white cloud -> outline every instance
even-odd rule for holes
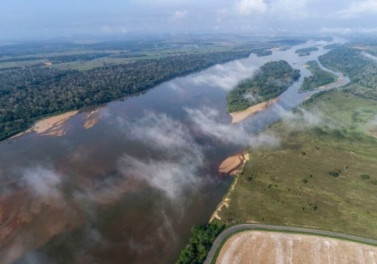
[[[352,29],[347,27],[324,27],[319,30],[321,33],[330,34],[348,34],[352,33]]]
[[[117,26],[111,25],[113,26],[108,25],[104,25],[100,28],[101,32],[102,32],[106,34],[126,34],[128,31],[126,27],[121,25],[115,25]]]
[[[142,180],[152,187],[161,191],[172,201],[181,203],[184,200],[183,195],[187,189],[197,188],[201,184],[201,180],[198,174],[199,165],[201,165],[200,160],[196,160],[194,156],[184,156],[178,161],[159,161],[151,159],[144,161],[125,154],[120,164],[122,172],[128,177],[132,177],[137,180]]]
[[[351,3],[348,8],[339,11],[336,15],[339,17],[347,19],[356,17],[362,14],[367,13],[377,13],[377,1],[375,0],[368,0],[364,1],[359,1]]]
[[[216,65],[215,68],[216,71],[212,72],[208,72],[208,74],[204,74],[197,76],[193,77],[192,81],[196,84],[204,84],[208,86],[214,87],[218,87],[224,90],[228,91],[232,89],[242,80],[252,77],[258,67],[247,67],[240,62],[236,62],[233,67],[229,67],[221,65]]]
[[[36,195],[43,197],[48,197],[59,198],[61,195],[59,187],[60,187],[61,181],[62,176],[56,173],[54,170],[45,168],[40,166],[36,167],[22,170],[21,172],[22,176],[22,180],[25,185],[33,190]]]
[[[171,22],[175,22],[183,19],[186,18],[186,17],[188,13],[186,10],[182,11],[183,10],[177,10],[179,11],[175,11],[170,20]]]
[[[146,116],[134,124],[133,123],[131,130],[127,132],[136,140],[142,141],[155,148],[162,150],[166,153],[171,151],[174,155],[176,151],[188,151],[189,149],[192,151],[196,151],[196,155],[199,155],[200,153],[199,149],[195,148],[194,144],[195,144],[187,128],[181,123],[172,119],[165,114],[161,114],[157,115],[149,112],[144,115]]]
[[[188,127],[178,121],[172,119],[165,114],[146,113],[145,117],[128,127],[132,127],[126,131],[136,140],[141,141],[148,145],[152,149],[161,153],[158,157],[154,157],[141,159],[125,154],[119,162],[120,171],[123,173],[124,177],[142,181],[146,183],[153,188],[161,191],[174,202],[183,203],[185,191],[197,189],[206,182],[206,178],[198,172],[204,165],[204,158],[203,151],[193,138]],[[128,125],[121,122],[120,125]]]
[[[309,16],[307,9],[308,0],[278,0],[271,3],[270,10],[271,15],[275,18],[294,19],[300,19],[305,18]]]
[[[249,15],[257,13],[261,13],[262,14],[266,12],[268,8],[267,4],[263,1],[265,0],[241,0],[237,2],[236,7],[238,12],[242,15]]]
[[[228,144],[233,144],[243,146],[247,145],[251,147],[256,148],[263,146],[268,147],[277,147],[279,144],[279,140],[271,136],[262,134],[255,135],[247,131],[242,125],[242,123],[239,125],[234,125],[230,123],[223,123],[217,120],[219,117],[219,112],[215,109],[206,107],[202,109],[186,109],[191,121],[193,122],[197,130],[206,135]]]
[[[337,34],[341,35],[354,34],[373,34],[377,33],[377,27],[369,27],[371,28],[363,27],[356,27],[352,28],[348,27],[340,27],[330,28],[324,27],[319,30],[319,32],[327,34]]]

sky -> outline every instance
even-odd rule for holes
[[[89,36],[125,36],[135,34],[221,33],[253,34],[262,35],[327,34],[377,33],[377,0],[105,0],[0,0],[0,40],[14,39],[47,38]]]

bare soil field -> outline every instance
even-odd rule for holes
[[[233,235],[223,246],[217,259],[216,264],[239,264],[253,263],[270,264],[274,263],[281,264],[300,264],[304,263],[309,264],[313,263],[346,264],[348,263],[373,264],[377,262],[377,247],[370,246],[347,241],[317,236],[296,234],[256,231],[246,231]]]

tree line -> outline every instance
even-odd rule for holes
[[[67,111],[79,109],[112,101],[112,100],[143,91],[172,78],[204,69],[213,65],[249,56],[250,50],[239,50],[224,51],[201,54],[177,55],[163,58],[139,60],[124,65],[109,65],[85,71],[71,70],[60,70],[52,67],[42,66],[32,66],[23,68],[0,70],[0,141],[5,139],[28,128],[33,122],[46,116]]]
[[[269,62],[263,65],[258,73],[253,77],[240,82],[234,89],[229,92],[227,96],[228,112],[233,112],[240,111],[259,103],[273,98],[279,95],[288,89],[290,85],[292,85],[294,81],[298,80],[300,76],[300,71],[294,69],[285,61],[276,61],[272,62]]]

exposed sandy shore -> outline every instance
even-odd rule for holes
[[[219,168],[219,172],[222,173],[221,169],[223,164],[225,164],[223,167],[225,171],[225,169],[229,169],[233,166],[237,164],[236,168],[235,166],[236,170],[232,169],[230,172],[234,171],[235,172],[234,176],[236,176],[235,180],[233,182],[231,187],[226,195],[217,207],[215,211],[212,215],[210,219],[210,223],[211,222],[215,219],[221,220],[220,216],[218,214],[223,208],[223,207],[227,208],[229,207],[229,203],[231,200],[229,197],[235,188],[236,185],[238,181],[238,174],[242,171],[244,166],[249,159],[250,159],[250,155],[247,153],[242,154],[244,155],[238,154],[230,157],[225,160],[222,163]],[[242,161],[238,164],[239,160],[241,160]],[[225,166],[229,164],[229,167]]]
[[[85,119],[84,128],[87,129],[91,128],[97,124],[99,120],[99,115],[100,109],[96,109],[88,113],[85,117]]]
[[[9,139],[13,139],[21,136],[28,133],[34,132],[41,135],[54,136],[62,136],[66,134],[66,132],[63,127],[64,123],[74,116],[79,112],[77,111],[72,111],[59,115],[54,116],[41,120],[34,124],[31,128],[12,137]]]
[[[264,102],[258,104],[248,108],[245,110],[237,112],[230,113],[230,114],[232,118],[232,124],[234,124],[238,123],[255,114],[268,108],[272,105],[278,102],[279,102],[279,98],[274,98],[274,99]]]
[[[292,234],[255,231],[246,231],[233,236],[225,243],[215,264],[234,264],[259,263],[268,264],[272,263],[293,264],[300,264],[304,263],[309,264],[313,263],[340,264],[349,264],[353,263],[368,264],[377,263],[377,247],[370,246],[346,241],[309,235]]]
[[[48,118],[42,120],[37,122],[31,129],[31,131],[41,135],[56,136],[61,136],[66,134],[66,132],[63,127],[64,123],[72,117],[76,115],[79,111],[72,111],[66,113]]]
[[[226,159],[221,163],[219,167],[219,171],[220,173],[229,174],[234,176],[238,174],[239,170],[238,170],[243,163],[244,157],[244,155],[238,154],[235,155],[230,157]]]

